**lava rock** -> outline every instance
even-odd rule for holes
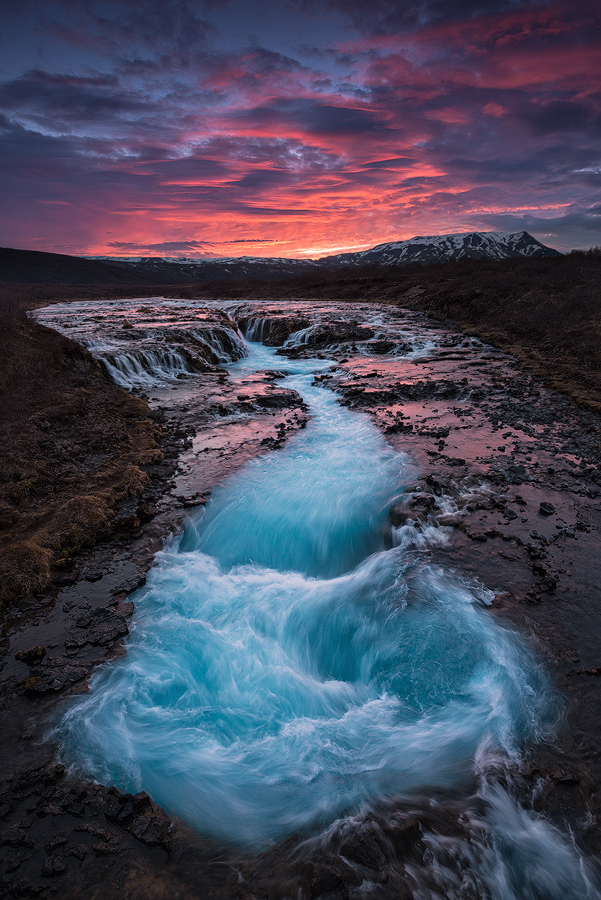
[[[539,513],[545,516],[549,516],[555,513],[555,507],[550,502],[542,501],[539,508]]]
[[[56,848],[60,846],[64,845],[68,843],[68,836],[66,832],[62,832],[47,841],[44,846],[47,854],[51,855]]]
[[[63,874],[66,869],[66,864],[64,860],[61,856],[49,856],[44,859],[42,870],[42,875],[45,877],[51,877]]]
[[[42,659],[46,656],[46,649],[42,646],[34,646],[24,650],[18,651],[15,655],[15,659],[19,661],[34,665],[40,663]]]

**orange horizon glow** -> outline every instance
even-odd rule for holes
[[[560,249],[601,243],[601,156],[601,20],[591,0],[516,1],[510,10],[502,0],[482,0],[475,15],[469,1],[444,11],[436,0],[424,0],[421,26],[402,5],[394,9],[380,0],[354,0],[349,8],[339,0],[316,14],[259,1],[272,45],[228,42],[232,20],[257,24],[241,0],[230,0],[223,12],[198,0],[182,0],[166,14],[158,0],[138,0],[148,29],[112,0],[101,16],[83,11],[61,20],[62,0],[49,0],[57,20],[51,28],[39,19],[23,52],[25,62],[0,84],[0,138],[4,152],[0,244],[83,256],[225,258],[244,256],[318,258],[414,237],[476,231],[529,231]],[[294,44],[288,34],[313,28],[313,44]],[[40,61],[60,51],[60,56],[45,68]],[[195,44],[188,31],[192,22],[200,36]],[[45,53],[33,53],[36,37]]]

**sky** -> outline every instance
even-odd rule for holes
[[[601,245],[601,4],[589,0],[211,0],[2,0],[0,35],[0,245],[78,255],[223,257],[236,256],[308,257],[361,249],[414,236],[473,231],[528,231],[544,243],[562,250]]]

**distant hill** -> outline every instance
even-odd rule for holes
[[[21,283],[69,284],[78,285],[129,285],[155,283],[166,283],[158,272],[150,278],[143,272],[139,272],[133,267],[78,257],[35,251],[6,248],[0,248],[0,282]],[[189,281],[189,278],[181,278],[177,281]]]
[[[498,260],[515,257],[555,257],[563,254],[542,244],[526,231],[516,233],[484,232],[418,237],[407,240],[382,244],[365,251],[335,255],[319,259],[243,257],[204,259],[181,257],[94,257],[86,258],[24,250],[0,249],[0,281],[16,283],[127,285],[172,284],[250,278],[266,281],[276,281],[308,272],[316,273],[344,268],[380,265],[406,265],[412,263],[442,263],[450,260],[473,259]]]

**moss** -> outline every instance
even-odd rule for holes
[[[107,497],[103,494],[78,496],[64,503],[57,511],[53,524],[53,529],[47,540],[56,549],[68,548],[69,553],[80,547],[92,544],[97,538],[99,533],[105,530],[110,526],[113,517]]]
[[[50,581],[50,566],[52,555],[50,550],[32,541],[25,541],[10,545],[3,550],[0,562],[0,601],[7,602],[44,589]]]
[[[149,476],[136,465],[127,465],[121,484],[121,490],[124,497],[140,497],[150,482]]]
[[[139,454],[136,460],[138,466],[153,465],[159,464],[164,458],[163,454],[157,447],[152,449],[148,449]]]

